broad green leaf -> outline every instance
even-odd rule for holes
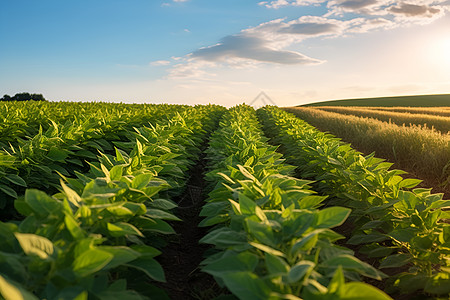
[[[176,221],[183,221],[171,213],[170,213],[157,209],[147,209],[147,211],[145,215],[151,218],[163,219],[167,220]]]
[[[269,273],[268,275],[271,276],[280,276],[284,275],[288,272],[289,272],[290,267],[289,266],[284,259],[266,252],[265,255],[265,261],[267,269]]]
[[[237,165],[237,166],[242,174],[247,178],[253,181],[257,180],[256,179],[245,167],[241,165]]]
[[[266,244],[271,246],[275,245],[275,240],[273,231],[271,227],[266,224],[256,222],[250,219],[246,219],[246,224],[248,228],[248,233],[252,236],[260,243]]]
[[[77,240],[83,239],[85,236],[84,232],[83,231],[77,222],[73,217],[73,216],[68,213],[66,213],[64,221],[66,227],[74,239]]]
[[[113,255],[113,257],[111,261],[104,267],[105,270],[114,268],[119,266],[130,262],[142,256],[141,255],[140,253],[130,248],[123,246],[101,246],[97,248]]]
[[[122,222],[119,222],[115,223],[109,223],[107,224],[107,228],[112,237],[119,237],[127,235],[137,235],[143,237],[144,235],[134,226],[128,223]]]
[[[67,150],[55,148],[56,147],[52,147],[48,153],[47,152],[47,157],[51,159],[51,160],[63,162],[67,157],[69,154]]]
[[[80,196],[73,190],[66,185],[62,180],[60,180],[60,184],[63,189],[65,194],[67,197],[68,201],[70,201],[75,207],[79,207],[81,202],[82,201]]]
[[[140,253],[141,256],[150,257],[152,258],[157,256],[161,254],[161,251],[153,247],[146,245],[132,245],[129,247],[139,253]]]
[[[46,217],[52,214],[58,215],[62,213],[62,203],[55,199],[49,196],[44,192],[33,189],[27,189],[25,193],[25,201],[33,211],[38,217]]]
[[[36,255],[45,260],[49,258],[54,252],[54,247],[52,242],[46,238],[38,235],[25,233],[20,233],[16,232],[14,234],[16,238],[21,246],[24,252],[28,255]]]
[[[72,265],[72,268],[75,274],[79,277],[85,277],[90,275],[103,269],[113,258],[113,254],[96,248],[94,248],[83,252],[79,256],[75,257],[75,259]]]
[[[354,271],[364,276],[380,280],[387,275],[384,274],[365,262],[360,261],[360,260],[353,256],[344,254],[327,260],[322,263],[322,266],[330,268],[337,268],[338,266],[342,266],[343,270]]]
[[[303,251],[308,251],[315,247],[319,237],[319,234],[323,232],[325,230],[323,229],[318,229],[309,233],[303,237],[297,240],[293,245],[291,249],[291,254],[293,255],[297,255],[298,251],[302,250]]]
[[[123,166],[119,165],[115,165],[117,166],[112,167],[110,171],[110,179],[113,181],[117,181],[121,179],[123,172]]]
[[[433,294],[442,295],[448,295],[450,292],[450,274],[448,273],[440,272],[428,280],[424,290],[429,293]]]
[[[162,220],[158,219],[152,219],[145,217],[141,217],[137,220],[136,225],[144,231],[149,231],[156,232],[164,234],[174,234],[175,232],[173,228],[166,222]]]
[[[138,175],[133,179],[132,184],[132,188],[138,189],[142,189],[145,188],[154,177],[154,175],[150,173],[147,173]]]
[[[315,263],[310,261],[304,260],[299,262],[292,267],[291,268],[288,275],[288,279],[290,283],[294,284],[301,280],[310,273],[312,272],[312,271],[315,267]]]
[[[317,228],[331,228],[342,225],[349,215],[351,211],[350,209],[341,207],[331,207],[320,210],[317,215]]]
[[[385,235],[381,234],[356,234],[350,238],[347,242],[348,244],[353,245],[367,244],[375,242],[379,242],[390,239]]]
[[[23,186],[23,187],[27,187],[27,185],[25,181],[19,176],[15,174],[7,174],[4,178],[16,185]]]
[[[345,284],[341,291],[340,297],[336,299],[345,300],[392,300],[392,298],[382,291],[368,284],[360,282],[351,282],[346,284]]]
[[[109,208],[105,209],[113,215],[120,218],[128,216],[129,217],[133,216],[134,214],[132,211],[127,208],[123,206],[113,206],[111,207],[107,207]]]
[[[396,268],[401,267],[407,264],[411,260],[411,256],[406,254],[396,254],[388,256],[381,262],[379,269],[380,268]]]
[[[271,294],[271,289],[265,284],[263,280],[256,275],[250,272],[238,272],[234,273],[227,273],[222,277],[227,288],[236,296],[241,299],[269,299],[269,295]]]
[[[257,265],[259,260],[258,256],[247,251],[237,254],[226,256],[207,265],[201,270],[212,275],[218,277],[222,278],[224,274],[231,272],[237,272],[246,271],[253,272]]]
[[[399,189],[406,188],[413,188],[415,187],[422,182],[422,180],[409,178],[410,179],[405,179],[401,181],[398,185],[399,187]]]
[[[240,210],[242,214],[247,215],[251,215],[255,214],[256,204],[253,200],[246,196],[242,193],[239,193],[239,197],[238,195],[239,200]]]
[[[200,241],[202,243],[213,244],[220,248],[223,248],[245,244],[247,243],[247,238],[245,234],[239,233],[228,228],[225,227],[212,231],[203,237]]]
[[[0,191],[1,191],[10,196],[14,198],[17,198],[18,196],[14,189],[13,189],[10,187],[6,185],[2,184],[0,184]]]
[[[8,280],[1,275],[0,276],[0,294],[4,300],[38,300],[39,298],[35,296],[26,290],[18,284]]]
[[[126,264],[126,265],[142,271],[148,276],[153,279],[157,281],[164,282],[166,281],[165,277],[164,272],[160,264],[154,259],[150,257],[141,257],[139,258],[134,260]]]
[[[285,254],[282,252],[278,250],[277,250],[265,245],[253,242],[249,242],[249,244],[258,249],[263,251],[264,252],[277,256],[281,257],[285,257]]]

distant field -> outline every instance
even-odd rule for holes
[[[350,99],[339,100],[325,101],[308,104],[298,106],[376,106],[393,107],[397,106],[414,107],[427,107],[446,106],[450,106],[450,94],[443,94],[439,95],[426,95],[408,96],[388,97],[372,98]]]

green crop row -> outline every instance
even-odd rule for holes
[[[418,293],[424,297],[428,295],[450,295],[450,225],[448,224],[450,200],[442,200],[442,194],[431,194],[431,189],[413,188],[421,181],[416,179],[403,179],[400,175],[406,172],[389,169],[392,164],[384,162],[373,155],[364,156],[333,136],[320,131],[294,115],[274,107],[266,107],[257,111],[258,115],[264,126],[264,130],[272,139],[273,143],[282,145],[282,150],[287,156],[288,161],[298,167],[299,176],[318,181],[313,185],[320,194],[330,196],[327,204],[344,206],[352,209],[348,224],[351,230],[347,244],[357,246],[360,253],[371,259],[379,262],[379,269],[395,270],[395,274],[389,278],[386,290],[395,295],[413,293]]]
[[[41,191],[33,189],[26,190],[25,197],[15,200],[15,208],[26,217],[20,222],[0,223],[0,265],[0,295],[7,300],[24,299],[144,299],[146,295],[157,297],[159,292],[148,280],[165,281],[164,271],[154,257],[160,254],[157,245],[161,235],[175,233],[167,221],[180,220],[169,211],[178,206],[168,198],[163,198],[167,189],[180,189],[187,178],[187,170],[199,152],[198,148],[212,126],[220,110],[214,107],[202,107],[183,117],[179,115],[167,124],[138,128],[128,142],[122,142],[123,149],[115,148],[115,155],[100,153],[97,162],[90,161],[90,171],[84,174],[76,173],[77,178],[62,178],[59,192],[51,196]],[[134,270],[141,271],[148,279],[142,279]]]
[[[60,175],[69,176],[74,176],[76,172],[83,172],[89,169],[88,161],[96,158],[97,152],[114,154],[114,146],[129,139],[134,139],[133,128],[142,126],[152,120],[154,124],[167,122],[168,118],[174,116],[179,112],[197,110],[178,106],[160,107],[158,112],[152,113],[142,109],[142,115],[136,115],[140,111],[136,109],[133,113],[115,113],[114,105],[109,108],[112,113],[105,116],[94,116],[92,111],[90,115],[86,115],[81,122],[52,123],[45,132],[41,130],[34,136],[26,140],[19,139],[17,145],[0,150],[0,190],[0,209],[7,207],[0,215],[0,219],[4,219],[6,214],[11,213],[11,204],[14,199],[23,194],[26,188],[36,188],[49,192],[53,192],[58,188]],[[159,118],[163,111],[167,118]]]
[[[20,101],[16,102],[0,103],[0,148],[9,148],[9,144],[16,147],[23,138],[25,140],[38,134],[40,130],[45,132],[51,128],[54,124],[76,125],[81,126],[87,122],[96,123],[97,127],[106,127],[103,123],[112,117],[116,119],[118,123],[124,123],[133,126],[140,126],[143,124],[156,119],[167,119],[165,114],[169,111],[176,107],[184,110],[187,106],[162,105],[144,104],[137,105],[129,104],[116,104],[96,102],[84,103],[62,102]]]
[[[254,110],[250,107],[242,105],[230,109],[224,116],[220,123],[220,129],[212,135],[207,155],[209,171],[206,176],[211,191],[200,215],[206,217],[199,226],[212,226],[209,232],[200,242],[214,245],[215,253],[202,262],[202,270],[214,276],[218,283],[227,287],[232,294],[241,299],[363,299],[391,299],[386,294],[372,286],[358,281],[364,276],[379,280],[385,275],[368,264],[357,259],[349,249],[334,244],[344,237],[330,229],[342,224],[350,213],[350,209],[336,206],[317,210],[326,197],[317,196],[309,187],[310,181],[297,179],[289,176],[294,168],[284,163],[282,157],[263,135]]]

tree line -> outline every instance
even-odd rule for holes
[[[39,101],[47,101],[42,94],[38,94],[22,93],[18,93],[13,96],[5,95],[1,98],[0,97],[0,101],[26,101],[30,100]]]

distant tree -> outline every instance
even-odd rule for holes
[[[0,101],[12,101],[10,96],[6,94],[0,99]]]
[[[38,94],[22,93],[18,93],[11,97],[8,95],[4,95],[1,99],[0,97],[0,101],[26,101],[30,100],[39,101],[47,101],[42,94]]]

